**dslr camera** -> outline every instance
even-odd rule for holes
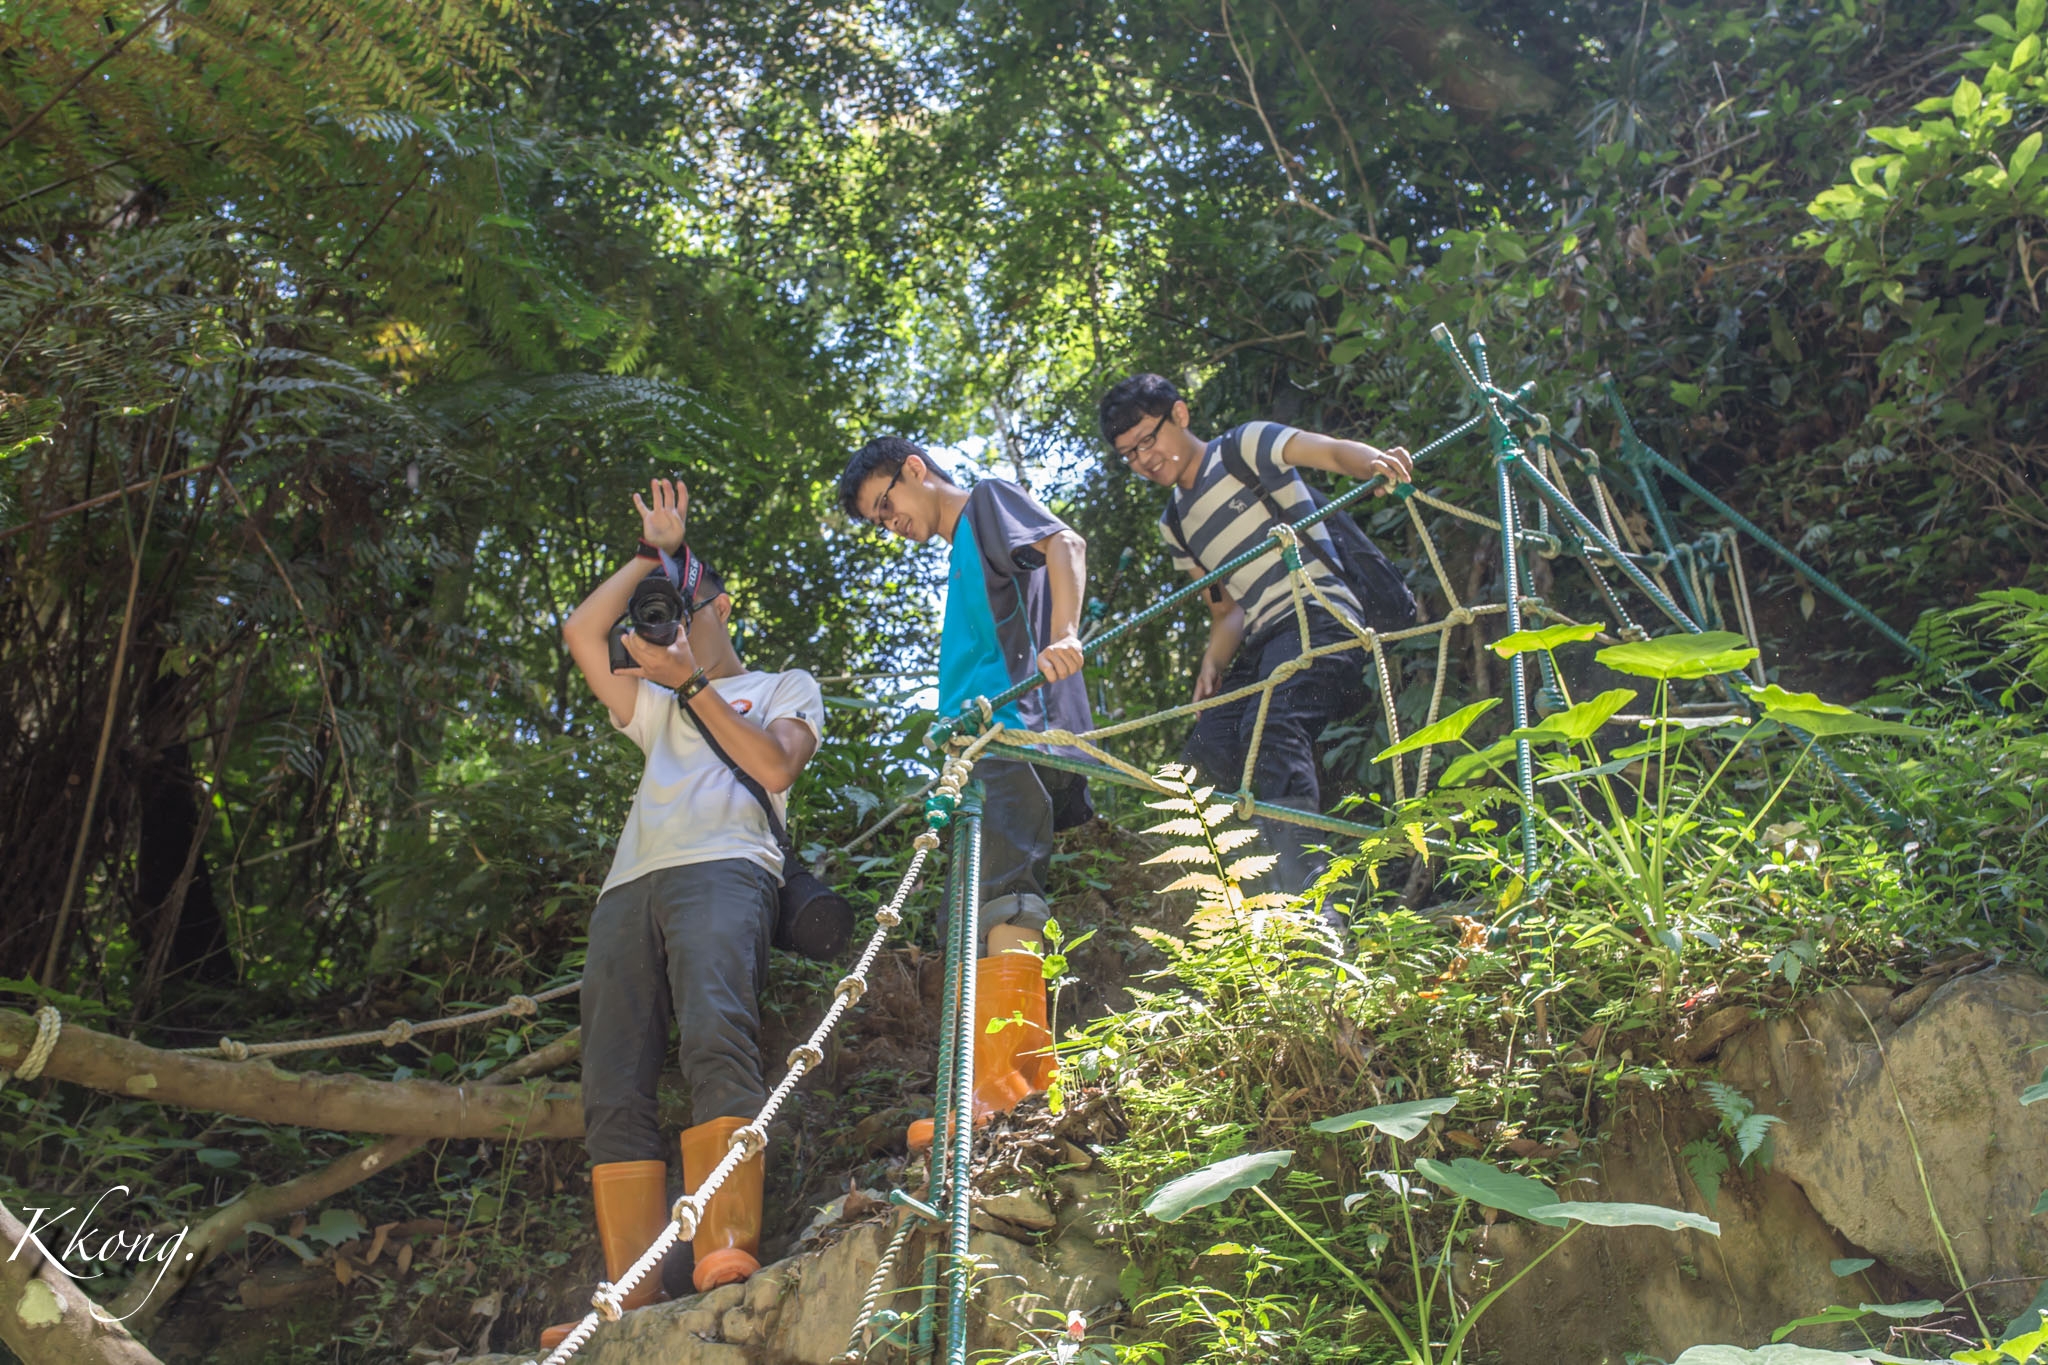
[[[664,554],[662,562],[635,586],[625,614],[612,627],[608,636],[609,668],[613,672],[636,668],[638,664],[626,648],[625,637],[628,632],[636,633],[650,643],[664,648],[674,643],[680,631],[686,629],[692,611],[676,580],[682,571]]]

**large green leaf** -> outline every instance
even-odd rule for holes
[[[1925,1299],[1888,1304],[1860,1303],[1860,1310],[1867,1313],[1874,1313],[1897,1320],[1909,1320],[1929,1316],[1944,1311],[1945,1306],[1941,1300]]]
[[[1549,1215],[1598,1226],[1613,1227],[1657,1227],[1672,1231],[1691,1229],[1719,1237],[1721,1228],[1717,1222],[1702,1215],[1655,1205],[1623,1202],[1560,1202],[1545,1211]]]
[[[1512,732],[1508,739],[1528,738],[1533,742],[1552,740],[1577,743],[1586,741],[1626,705],[1640,695],[1632,689],[1615,689],[1578,703],[1566,710],[1546,717],[1537,725]]]
[[[1677,634],[1608,647],[1595,655],[1599,662],[1616,672],[1655,679],[1693,679],[1739,670],[1759,655],[1743,636],[1723,631],[1694,634]]]
[[[1438,782],[1441,787],[1456,787],[1476,776],[1482,776],[1499,764],[1513,762],[1515,754],[1515,741],[1504,737],[1483,750],[1458,755],[1445,769]]]
[[[1369,1125],[1382,1134],[1405,1141],[1414,1139],[1424,1130],[1433,1116],[1449,1113],[1459,1103],[1456,1096],[1419,1100],[1373,1107],[1317,1121],[1311,1124],[1313,1130],[1328,1133],[1341,1133]]]
[[[1168,1183],[1151,1194],[1143,1206],[1144,1212],[1162,1222],[1174,1223],[1195,1209],[1220,1202],[1232,1194],[1257,1184],[1292,1162],[1292,1149],[1243,1154],[1217,1162]]]
[[[1470,1158],[1459,1158],[1447,1164],[1423,1157],[1416,1162],[1416,1172],[1460,1196],[1486,1207],[1511,1213],[1553,1226],[1562,1226],[1566,1221],[1553,1213],[1559,1202],[1554,1192],[1540,1181],[1510,1173],[1490,1164]]]
[[[1886,1362],[1890,1365],[1910,1365],[1909,1359],[1871,1350],[1848,1353],[1787,1344],[1772,1344],[1749,1350],[1730,1345],[1704,1345],[1692,1347],[1681,1354],[1672,1365],[1868,1365],[1872,1362]]]
[[[1883,734],[1909,736],[1922,736],[1932,733],[1924,728],[1867,716],[1846,707],[1823,701],[1814,694],[1789,692],[1774,683],[1762,688],[1743,689],[1763,710],[1766,719],[1797,727],[1815,735]]]
[[[1561,644],[1587,641],[1596,638],[1606,627],[1602,624],[1556,624],[1537,631],[1515,631],[1489,646],[1502,658],[1509,658],[1519,654],[1539,650],[1553,651]]]
[[[1495,697],[1474,703],[1410,735],[1405,739],[1375,755],[1371,762],[1376,763],[1423,748],[1457,741],[1484,714],[1500,703],[1500,698]]]

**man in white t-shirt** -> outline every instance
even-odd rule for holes
[[[590,924],[581,1002],[584,1111],[597,1223],[610,1278],[616,1280],[666,1226],[670,1213],[655,1096],[671,1010],[680,1030],[680,1067],[691,1089],[692,1125],[681,1135],[685,1188],[692,1192],[726,1153],[731,1135],[757,1115],[767,1095],[759,1046],[759,993],[765,982],[784,858],[761,805],[704,739],[707,734],[768,793],[781,819],[787,793],[820,742],[824,708],[819,684],[807,671],[751,672],[738,658],[727,629],[733,601],[708,566],[693,571],[684,536],[688,494],[682,483],[654,480],[647,501],[634,497],[642,522],[640,552],[589,595],[564,623],[564,639],[589,686],[646,759],[641,780]],[[694,1240],[693,1283],[701,1291],[746,1278],[757,1269],[764,1161],[756,1151],[711,1198]],[[628,632],[624,645],[638,667],[612,671],[608,635],[643,578],[674,566],[680,555],[685,627],[666,648]],[[646,1277],[625,1303],[635,1308],[662,1296],[664,1278],[681,1290],[679,1253],[659,1276]],[[550,1349],[570,1328],[566,1323],[542,1335]]]

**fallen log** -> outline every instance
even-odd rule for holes
[[[38,1244],[23,1246],[29,1231],[4,1205],[0,1205],[0,1242],[7,1254],[0,1258],[0,1341],[26,1365],[161,1365],[160,1361],[120,1323],[106,1320],[111,1314],[96,1314],[92,1302],[64,1271],[43,1254]]]
[[[578,1087],[571,1083],[532,1080],[516,1086],[442,1083],[423,1080],[383,1082],[352,1075],[293,1073],[261,1060],[234,1062],[163,1051],[66,1021],[41,1076],[124,1096],[286,1125],[423,1138],[489,1137],[512,1141],[582,1136],[583,1122]],[[34,1019],[20,1011],[0,1009],[0,1067],[17,1067],[25,1059],[37,1033]]]
[[[116,1301],[111,1315],[132,1321],[144,1332],[174,1297],[254,1221],[271,1221],[290,1213],[312,1208],[380,1172],[394,1168],[425,1148],[426,1142],[410,1136],[396,1136],[361,1147],[323,1167],[276,1186],[255,1186],[190,1230],[182,1250],[189,1254],[169,1266],[159,1278],[138,1276]],[[504,1086],[573,1061],[580,1053],[580,1029],[574,1029],[553,1043],[512,1060],[483,1078],[480,1085]]]

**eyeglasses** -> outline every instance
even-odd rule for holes
[[[904,468],[901,465],[876,500],[874,513],[869,519],[878,527],[884,530],[888,529],[887,518],[893,515],[893,507],[890,495],[893,489],[903,476]]]
[[[1171,413],[1162,414],[1146,434],[1127,450],[1116,448],[1112,443],[1112,449],[1126,464],[1130,464],[1153,448],[1163,425]]]

